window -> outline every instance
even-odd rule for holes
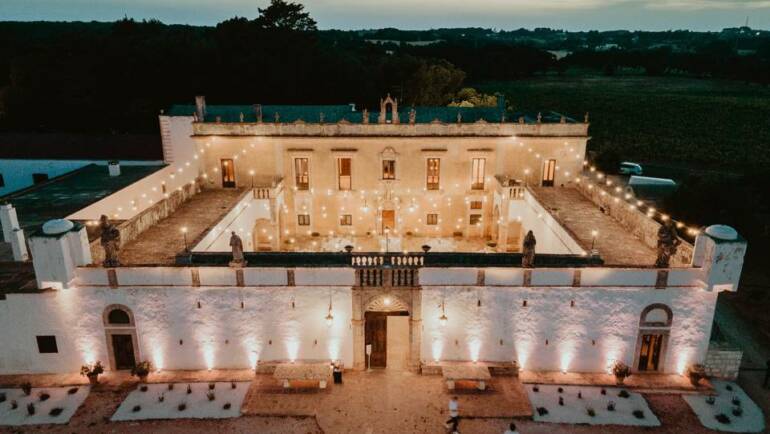
[[[440,181],[440,158],[427,158],[427,178],[426,182],[428,190],[438,190]]]
[[[395,160],[382,160],[382,180],[396,180],[395,167]]]
[[[295,184],[298,190],[309,190],[309,162],[308,158],[294,158],[295,180]]]
[[[40,354],[47,353],[58,353],[58,349],[57,344],[56,337],[51,335],[52,336],[36,336],[37,343]]]
[[[310,218],[309,214],[298,214],[298,225],[301,226],[309,226],[310,224]]]
[[[48,174],[44,173],[34,173],[32,174],[33,182],[34,184],[38,184],[47,181],[49,178]]]
[[[130,317],[128,313],[124,310],[120,309],[115,309],[110,311],[108,315],[108,323],[112,325],[130,325],[131,323]]]
[[[4,187],[5,186],[4,179],[2,174],[0,174],[0,187]]]
[[[470,204],[470,209],[474,210],[478,210],[482,209],[483,205],[483,202],[481,201],[471,201]]]
[[[352,224],[352,215],[348,214],[346,214],[340,216],[340,225],[343,226],[351,226]]]
[[[428,225],[437,225],[438,223],[438,214],[432,213],[434,214],[427,214],[427,218],[426,220]]]
[[[486,158],[472,158],[472,177],[471,188],[474,190],[484,190],[485,172],[485,166]]]
[[[480,225],[482,218],[483,217],[479,214],[471,214],[470,217],[469,221],[470,225]]]
[[[352,182],[351,178],[351,174],[352,158],[337,158],[338,174],[338,186],[339,190],[350,190]]]

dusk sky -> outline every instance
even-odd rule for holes
[[[714,30],[743,25],[748,16],[751,28],[770,29],[770,0],[418,0],[308,0],[303,2],[322,28],[352,29],[394,27],[405,29],[476,26],[506,29],[545,27],[579,30],[598,29],[664,30],[673,29]],[[0,20],[53,20],[112,21],[126,16],[138,19],[155,18],[167,23],[181,23],[210,25],[234,16],[255,17],[258,7],[264,7],[269,0],[0,0]]]

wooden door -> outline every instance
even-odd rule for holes
[[[395,228],[395,210],[382,210],[382,228],[381,230],[384,235],[386,229],[390,229],[392,232]]]
[[[365,317],[365,345],[371,345],[372,349],[370,367],[375,368],[385,368],[387,364],[387,314],[372,312],[366,312]]]
[[[644,334],[642,337],[640,349],[638,371],[657,371],[659,367],[660,354],[662,349],[663,335],[661,334]]]
[[[234,162],[233,159],[222,159],[221,162],[222,184],[222,188],[232,188],[236,187],[235,178]]]
[[[550,159],[544,162],[543,173],[542,186],[552,186],[554,185],[556,165],[556,159]]]
[[[124,369],[132,369],[135,365],[135,359],[132,335],[128,334],[112,334],[112,343],[114,354],[115,368],[119,370]]]

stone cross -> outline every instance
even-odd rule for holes
[[[529,268],[534,267],[535,258],[535,254],[536,240],[533,233],[530,229],[526,235],[523,241],[522,252],[522,267]]]
[[[120,232],[115,225],[111,223],[106,215],[101,215],[100,220],[100,227],[101,231],[100,238],[100,243],[104,249],[105,257],[103,262],[103,266],[108,267],[114,267],[119,266],[119,262],[118,255],[120,247],[120,242],[121,236]]]

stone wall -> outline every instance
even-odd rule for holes
[[[590,188],[586,177],[580,183],[573,183],[580,192],[597,206],[604,210],[604,212],[612,217],[631,233],[651,248],[656,249],[657,245],[657,233],[661,225],[656,221],[648,217],[642,212],[637,209],[630,209],[627,202],[623,200],[616,202],[612,194],[602,194],[602,188]],[[692,262],[693,252],[693,245],[683,240],[682,241],[672,262],[676,265],[688,265]]]
[[[706,372],[708,376],[723,379],[734,380],[738,377],[742,356],[742,351],[736,348],[712,343],[706,355],[705,364]]]
[[[120,223],[118,227],[121,234],[121,246],[135,239],[143,232],[154,225],[159,221],[169,216],[185,202],[200,191],[200,185],[187,183],[170,193],[168,198],[159,201],[152,206],[131,218]],[[100,241],[98,238],[90,243],[93,262],[97,264],[102,262],[104,258],[104,252],[100,245]]]

